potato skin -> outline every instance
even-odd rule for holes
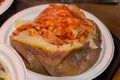
[[[29,69],[38,73],[47,75],[56,76],[71,76],[78,75],[86,71],[92,67],[95,64],[99,57],[101,49],[101,34],[99,29],[97,25],[91,20],[85,18],[85,16],[83,16],[89,25],[90,26],[94,29],[96,30],[95,35],[94,32],[91,32],[90,36],[87,37],[93,36],[93,40],[98,47],[99,48],[92,49],[94,48],[89,47],[90,42],[89,41],[87,42],[86,40],[86,42],[82,48],[75,49],[70,51],[50,51],[43,49],[39,47],[29,45],[19,41],[14,38],[14,35],[11,35],[10,38],[11,43],[13,46],[20,54],[23,58],[28,69]]]
[[[13,46],[19,53],[23,58],[25,61],[24,61],[28,69],[29,69],[36,72],[43,74],[48,74],[47,71],[51,70],[55,71],[55,66],[60,64],[66,57],[68,53],[69,52],[51,52],[45,51],[40,48],[33,46],[31,46],[21,42],[14,39],[14,35],[11,35],[10,37],[10,41]]]
[[[88,46],[89,43],[86,43],[86,45],[80,49],[76,49],[71,52],[70,53],[66,58],[65,60],[60,63],[60,64],[56,66],[55,70],[54,71],[56,72],[51,73],[52,75],[57,76],[71,76],[78,75],[86,71],[92,67],[96,62],[99,56],[99,54],[101,50],[101,48],[93,49],[92,49],[89,47]],[[51,70],[50,72],[53,70],[49,69]]]
[[[13,36],[10,36],[10,41],[12,45],[15,49],[17,52],[18,50],[18,52],[22,58],[25,64],[28,69],[33,71],[39,73],[47,75],[48,73],[47,72],[43,67],[39,61],[40,60],[36,60],[38,59],[34,56],[36,55],[33,55],[34,50],[33,52],[31,48],[31,47],[25,44],[18,41],[13,38],[15,36],[11,35]]]
[[[10,38],[10,40],[14,48],[18,51],[25,61],[25,63],[28,69],[29,69],[35,72],[42,74],[56,76],[71,76],[80,74],[84,72],[93,66],[97,60],[99,56],[101,49],[99,44],[99,48],[95,49],[91,49],[89,46],[89,43],[86,43],[83,48],[73,50],[70,52],[52,52],[51,50],[51,52],[43,50],[40,48],[28,45],[23,43],[16,40],[15,40],[13,35],[11,35]],[[99,41],[100,40],[96,40],[97,43],[101,43],[97,41]]]

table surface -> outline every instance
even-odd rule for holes
[[[81,8],[88,11],[93,14],[101,20],[107,27],[110,31],[120,39],[120,3],[116,4],[110,4],[94,3],[74,3],[76,4]],[[19,11],[20,11],[29,7],[35,6],[36,5],[48,3],[53,2],[52,0],[47,1],[49,0],[14,0],[14,1],[10,8],[5,12],[1,15],[0,16],[0,26],[10,17]],[[120,72],[119,70],[118,72]]]

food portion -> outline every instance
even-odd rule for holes
[[[0,61],[0,80],[10,80],[8,78],[8,74],[5,70],[3,65],[2,65]]]
[[[1,4],[1,3],[5,0],[0,0],[0,6]]]
[[[34,21],[25,23],[21,25],[21,24],[15,25],[17,26],[16,30],[14,30],[10,37],[11,44],[12,44],[15,49],[19,52],[23,59],[28,69],[29,69],[35,72],[47,75],[56,76],[69,76],[78,75],[86,71],[92,67],[96,62],[98,60],[101,49],[101,34],[99,29],[95,22],[87,18],[86,17],[84,13],[77,7],[75,5],[57,4],[51,4],[37,16],[35,17]]]
[[[113,77],[112,80],[120,80],[120,68],[118,68]]]

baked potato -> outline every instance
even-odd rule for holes
[[[33,22],[31,22],[24,24],[20,26],[10,35],[10,39],[11,43],[13,46],[19,53],[22,56],[27,68],[31,70],[39,73],[42,74],[54,76],[69,76],[78,75],[86,71],[92,67],[95,63],[98,60],[101,49],[101,34],[99,29],[95,22],[87,18],[86,17],[82,11],[80,11],[80,9],[74,5],[59,4],[52,4],[47,8],[35,18]]]

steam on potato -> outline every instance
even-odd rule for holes
[[[90,19],[86,18],[85,14],[77,7],[75,5],[57,4],[51,4],[37,16],[35,17],[34,21],[23,24],[16,28],[11,35],[10,38],[11,43],[15,49],[19,52],[23,59],[28,69],[43,74],[55,76],[65,76],[78,75],[86,71],[94,65],[98,58],[101,50],[101,34],[99,29],[95,22]]]

